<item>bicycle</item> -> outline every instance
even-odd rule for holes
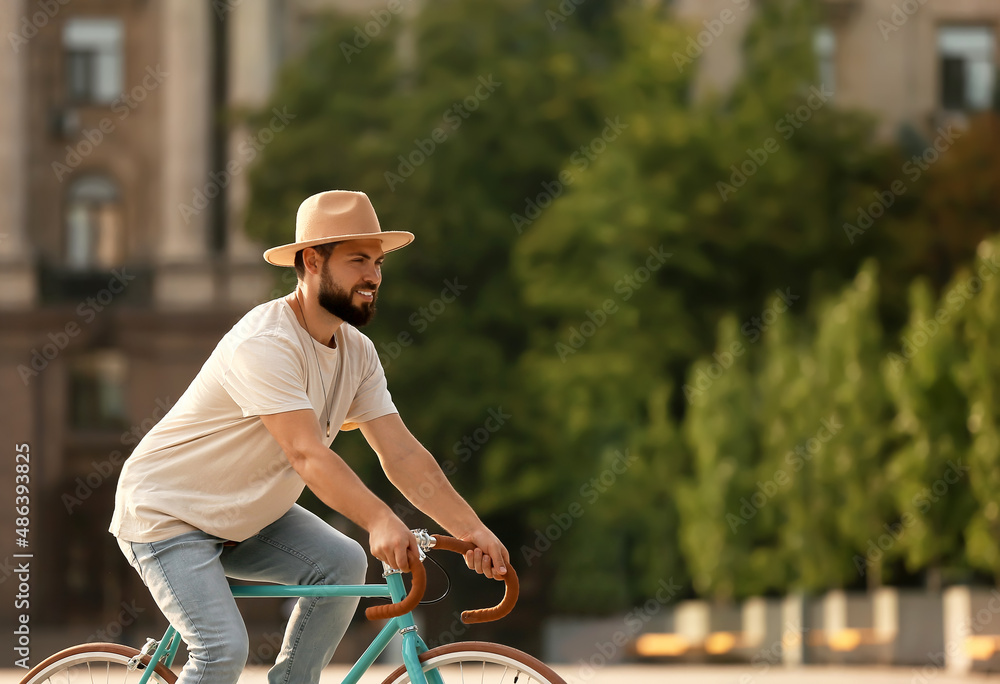
[[[410,551],[411,587],[407,593],[399,570],[391,568],[383,562],[385,584],[339,585],[231,586],[232,594],[239,598],[355,597],[366,598],[389,597],[394,603],[368,607],[365,614],[369,620],[388,620],[344,678],[342,684],[356,684],[386,647],[397,632],[402,636],[402,664],[384,680],[382,684],[449,684],[468,681],[526,684],[566,684],[563,679],[538,659],[514,648],[488,642],[458,642],[429,649],[418,634],[412,612],[422,600],[426,584],[426,574],[422,562],[426,552],[434,548],[462,554],[475,548],[472,543],[441,535],[432,535],[423,530],[414,530],[420,550],[419,557]],[[178,675],[170,670],[180,645],[180,636],[171,625],[159,640],[149,638],[141,650],[115,643],[89,643],[68,648],[51,656],[30,670],[19,684],[73,684],[79,680],[94,684],[98,678],[107,683],[126,684],[135,673],[141,673],[135,684],[174,684]],[[462,612],[462,621],[467,624],[497,620],[509,614],[518,598],[518,581],[515,571],[508,564],[503,600],[494,607]]]

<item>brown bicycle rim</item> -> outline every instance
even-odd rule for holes
[[[487,642],[469,641],[467,642],[458,642],[430,649],[419,656],[420,662],[424,662],[434,657],[458,652],[479,651],[505,656],[514,660],[519,661],[532,668],[555,684],[566,684],[565,680],[553,671],[550,667],[528,654],[508,646]],[[401,665],[384,680],[382,684],[391,684],[399,679],[406,671],[405,665]]]
[[[83,653],[111,653],[131,658],[140,653],[137,649],[124,645],[112,643],[89,643],[68,648],[58,652],[47,658],[30,670],[20,682],[23,684],[51,665],[64,658]],[[153,671],[169,684],[176,682],[177,675],[160,663]],[[145,656],[143,660],[144,664],[148,665],[150,656]]]

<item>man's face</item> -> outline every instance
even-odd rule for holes
[[[377,290],[381,280],[381,267],[384,257],[380,240],[352,240],[336,245],[320,274],[319,304],[332,314],[355,327],[361,327],[370,322],[376,313]]]

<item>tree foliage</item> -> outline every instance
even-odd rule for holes
[[[586,4],[552,24],[542,2],[515,0],[468,4],[445,0],[411,18],[399,16],[359,48],[354,19],[331,17],[301,57],[284,72],[272,102],[297,117],[264,150],[253,172],[249,230],[268,245],[289,241],[296,207],[307,194],[338,187],[367,191],[385,229],[412,229],[418,240],[386,260],[377,320],[370,328],[403,419],[502,536],[527,574],[526,590],[562,610],[608,613],[652,595],[661,581],[690,582],[694,593],[726,598],[768,591],[865,585],[934,567],[998,571],[996,362],[996,281],[991,280],[915,357],[893,365],[897,329],[911,337],[932,319],[935,293],[990,225],[983,217],[997,199],[986,180],[967,186],[950,179],[997,160],[962,140],[948,166],[927,172],[878,224],[856,237],[844,228],[897,178],[908,153],[877,142],[871,117],[837,107],[818,78],[811,48],[815,2],[761,2],[744,44],[745,70],[734,89],[692,102],[694,68],[677,68],[696,27],[684,26],[663,10],[628,3]],[[916,513],[902,535],[889,534],[948,462],[965,456],[973,471],[940,506]],[[952,245],[942,274],[926,255],[941,224],[960,224],[967,212],[979,218]],[[382,495],[393,495],[350,434],[336,444]],[[907,285],[923,272],[931,285]]]

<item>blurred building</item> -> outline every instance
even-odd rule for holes
[[[871,111],[877,116],[882,137],[894,138],[906,129],[925,136],[942,124],[963,123],[967,114],[993,107],[997,98],[997,40],[1000,27],[1000,3],[995,0],[814,0],[820,7],[824,24],[814,37],[819,63],[817,82],[834,92],[833,101],[838,106]],[[675,0],[674,5],[679,16],[690,23],[693,37],[701,51],[696,89],[700,94],[724,91],[740,76],[741,61],[739,51],[756,2],[752,0]]]
[[[15,445],[30,445],[30,514],[25,527],[9,505],[0,517],[6,540],[0,583],[16,578],[12,553],[31,553],[30,607],[34,624],[80,622],[92,628],[117,621],[123,600],[146,595],[107,532],[118,470],[136,443],[179,397],[223,334],[253,305],[292,290],[295,274],[288,269],[280,283],[244,230],[249,168],[256,156],[294,120],[294,113],[275,108],[266,126],[251,131],[233,115],[266,107],[280,65],[306,41],[319,13],[335,9],[363,14],[378,2],[295,0],[4,0],[0,5],[0,32],[6,43],[0,51],[0,265],[0,429],[7,466],[0,471],[0,481],[11,496],[15,493]],[[15,625],[14,601],[2,602],[0,620]],[[15,547],[17,530],[27,527],[27,546]],[[293,238],[294,216],[289,217],[289,238]]]

